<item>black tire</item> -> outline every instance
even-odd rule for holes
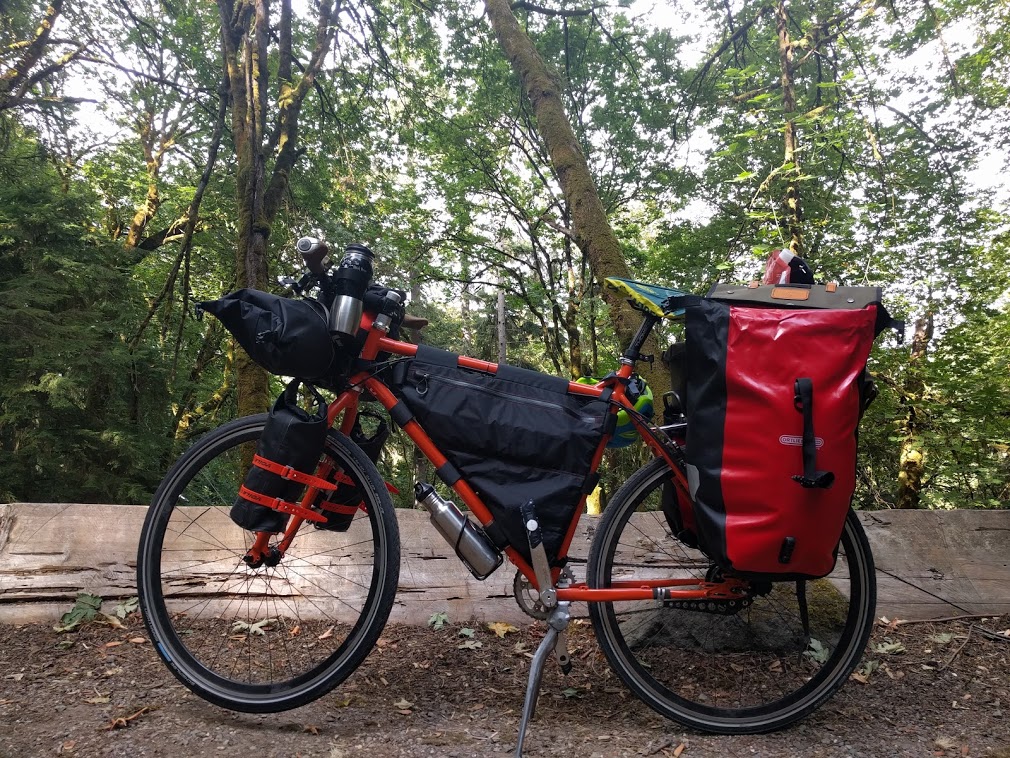
[[[323,454],[358,485],[366,507],[358,511],[347,532],[322,531],[304,522],[289,549],[277,565],[249,568],[242,559],[256,535],[235,525],[228,515],[267,417],[263,414],[229,422],[200,440],[176,462],[158,488],[144,524],[138,554],[137,581],[142,613],[156,650],[174,675],[192,691],[209,702],[241,712],[275,712],[297,707],[318,698],[343,681],[367,656],[385,625],[394,600],[399,574],[399,531],[392,503],[375,465],[344,435],[330,431]]]
[[[765,583],[749,606],[732,616],[668,607],[657,601],[589,604],[595,635],[613,670],[639,698],[660,714],[687,726],[709,733],[742,734],[774,731],[809,715],[845,682],[859,661],[873,626],[876,595],[875,574],[870,548],[858,519],[851,510],[846,520],[835,569],[828,578],[804,582],[811,634],[805,636],[800,616],[797,582]],[[659,458],[636,472],[618,491],[600,519],[588,559],[587,582],[593,588],[606,588],[614,578],[705,577],[712,565],[705,555],[671,536],[667,519],[660,507],[661,490],[670,479],[669,467]]]

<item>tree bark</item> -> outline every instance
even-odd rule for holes
[[[536,118],[538,132],[546,148],[571,214],[572,231],[575,243],[586,257],[593,275],[601,283],[607,277],[631,278],[617,238],[610,224],[581,147],[563,107],[559,85],[512,12],[508,0],[484,0],[484,5],[492,30],[533,108]],[[601,288],[610,309],[616,333],[622,346],[629,344],[639,325],[640,318],[619,296]],[[669,379],[660,371],[653,370],[653,366],[643,365],[643,371],[654,390],[660,394],[669,388]],[[650,338],[645,351],[658,354],[656,339]]]
[[[292,78],[291,0],[280,0],[280,10],[278,107],[268,132],[270,15],[267,0],[218,0],[222,29],[222,51],[231,94],[232,130],[236,154],[236,182],[238,225],[236,253],[236,279],[238,287],[268,288],[267,248],[271,227],[288,186],[290,174],[301,152],[298,147],[298,121],[303,102],[318,75],[335,35],[333,0],[324,0],[319,4],[315,43],[310,60],[296,80]],[[236,382],[239,415],[263,411],[269,405],[268,376],[242,350],[235,357]]]
[[[914,337],[912,341],[908,366],[908,376],[904,383],[902,401],[908,409],[902,426],[903,440],[900,452],[896,507],[902,509],[914,509],[920,507],[921,495],[926,473],[925,454],[921,439],[926,420],[917,406],[926,387],[919,374],[919,367],[925,360],[934,329],[933,314],[928,312],[916,321]]]

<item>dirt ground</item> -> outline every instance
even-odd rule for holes
[[[342,686],[315,703],[293,711],[268,715],[237,714],[207,704],[187,692],[159,661],[135,613],[122,629],[90,623],[70,633],[57,633],[49,626],[0,626],[0,756],[220,756],[224,755],[287,756],[477,756],[514,751],[530,656],[543,633],[542,625],[507,633],[502,639],[486,626],[472,624],[474,637],[460,636],[460,623],[439,630],[391,625],[363,666]],[[584,621],[572,630],[574,671],[567,677],[549,660],[537,714],[528,733],[525,754],[532,756],[683,756],[687,758],[735,756],[983,756],[1010,758],[1010,616],[924,624],[878,625],[859,674],[814,715],[792,728],[768,736],[718,737],[689,732],[644,708],[609,671]]]

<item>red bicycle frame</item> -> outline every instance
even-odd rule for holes
[[[714,582],[700,582],[696,579],[665,578],[650,580],[614,581],[609,588],[595,589],[582,582],[555,589],[559,601],[607,602],[662,599],[679,600],[719,599],[730,597],[736,586],[746,586],[744,582],[731,579]],[[343,414],[339,427],[341,432],[349,435],[356,420],[361,392],[366,391],[389,411],[399,402],[384,382],[365,370],[348,378],[349,388],[328,406],[328,421],[332,427]],[[633,374],[633,361],[624,361],[616,372],[594,386],[569,382],[569,393],[599,398],[607,388],[612,391],[611,412],[617,414],[620,405],[631,409],[625,393],[626,381]],[[418,346],[389,337],[384,330],[374,326],[372,315],[365,313],[361,326],[369,332],[360,357],[371,362],[381,353],[404,357],[414,357]],[[656,455],[668,461],[679,496],[687,497],[688,486],[680,467],[673,462],[669,452],[633,414],[628,414],[641,437]],[[447,463],[447,458],[414,418],[402,426],[403,430],[437,470]],[[464,478],[450,486],[483,526],[493,522],[493,514]],[[514,548],[508,545],[503,552],[534,587],[538,586],[533,566]],[[587,495],[582,495],[559,551],[559,556],[566,556],[577,529]],[[459,355],[458,366],[491,374],[497,373],[498,364]],[[303,520],[294,515],[277,547],[283,553],[293,540]],[[605,434],[599,443],[592,460],[592,472],[598,469],[609,439]],[[268,549],[270,534],[260,534],[251,552]],[[302,501],[303,508],[312,502],[318,491],[310,487]],[[558,581],[561,569],[553,568],[552,581]]]

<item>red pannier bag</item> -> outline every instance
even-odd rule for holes
[[[695,529],[702,549],[724,570],[749,578],[800,579],[823,577],[832,571],[843,526],[854,492],[858,421],[875,392],[865,368],[874,339],[883,328],[894,324],[880,303],[880,288],[813,285],[746,286],[718,285],[707,296],[686,302],[686,396],[688,481],[694,502]]]

